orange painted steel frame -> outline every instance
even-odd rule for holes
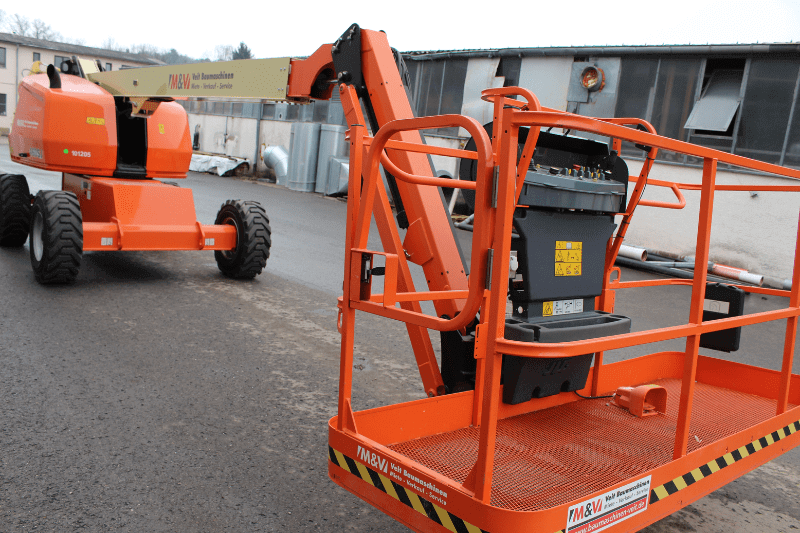
[[[448,214],[442,208],[441,196],[435,188],[421,187],[416,183],[398,180],[398,187],[409,221],[409,228],[403,241],[396,231],[394,219],[386,191],[381,187],[374,192],[374,207],[375,219],[385,252],[399,257],[397,287],[400,293],[414,292],[414,287],[408,262],[422,266],[429,286],[433,291],[467,290],[467,278],[452,230]],[[413,113],[385,34],[381,32],[361,30],[362,48],[362,67],[365,83],[370,93],[377,121],[382,125],[398,119],[413,118]],[[293,60],[287,95],[293,99],[302,100],[312,98],[316,80],[334,71],[330,45],[323,45],[307,60]],[[431,342],[426,327],[407,321],[408,333],[426,394],[430,396],[444,395],[444,386]],[[383,160],[390,172],[396,172],[399,166],[413,174],[433,178],[426,154],[427,150],[408,150],[409,145],[416,146],[422,141],[417,131],[403,131],[398,133],[390,145]],[[358,99],[352,87],[341,84],[339,88],[347,123],[366,125]],[[461,299],[432,299],[437,315],[453,317],[461,311],[465,302]],[[418,301],[401,301],[401,308],[419,315],[422,310]],[[450,180],[441,180],[440,185],[450,184]],[[331,94],[327,93],[315,97],[328,98]]]
[[[228,225],[203,225],[197,221],[191,189],[174,187],[155,180],[126,180],[114,178],[89,177],[64,173],[62,180],[62,189],[76,194],[80,203],[83,222],[83,251],[139,250],[230,250],[236,247],[236,227]]]
[[[335,482],[417,531],[525,531],[551,533],[565,530],[569,507],[649,476],[649,504],[645,510],[611,526],[607,531],[635,531],[698,499],[800,443],[800,376],[791,374],[800,301],[800,226],[798,232],[792,292],[741,286],[747,292],[789,296],[788,308],[709,322],[701,321],[707,272],[696,268],[693,280],[621,281],[613,264],[637,205],[647,205],[641,196],[658,148],[704,159],[696,255],[698,263],[707,262],[715,191],[739,189],[715,185],[717,162],[791,178],[800,178],[800,172],[657,136],[650,125],[638,119],[594,119],[541,108],[532,93],[518,88],[484,90],[484,97],[494,102],[494,138],[490,141],[477,123],[466,117],[448,116],[413,119],[408,115],[380,121],[384,125],[373,137],[368,136],[353,87],[339,86],[349,123],[350,171],[345,259],[344,294],[340,303],[339,328],[342,335],[338,414],[329,422],[329,475]],[[687,284],[693,286],[688,324],[583,341],[548,344],[508,341],[504,334],[512,219],[517,197],[540,128],[551,126],[608,136],[618,151],[622,140],[652,147],[630,196],[617,233],[608,243],[603,290],[597,308],[613,312],[615,290],[635,287]],[[670,461],[599,490],[587,489],[578,497],[539,511],[521,511],[505,508],[493,500],[498,421],[588,401],[564,394],[511,406],[501,403],[500,367],[503,353],[529,357],[561,357],[595,352],[595,361],[583,393],[595,395],[661,379],[676,380],[680,389]],[[461,329],[473,316],[476,304],[481,309],[475,344],[477,365],[476,390],[357,412],[351,402],[354,331],[356,310],[404,321],[410,331]],[[478,159],[477,182],[447,181],[446,186],[476,189],[475,226],[469,285],[458,274],[445,284],[436,275],[439,265],[458,256],[441,243],[453,235],[418,215],[423,235],[407,245],[427,245],[437,268],[426,269],[430,292],[415,292],[408,275],[407,250],[394,223],[378,169],[380,162],[401,181],[404,205],[424,210],[425,202],[407,199],[405,191],[432,190],[444,183],[416,164],[421,153]],[[782,370],[778,372],[698,355],[699,337],[703,333],[787,318]],[[759,423],[687,449],[696,387],[701,385],[774,402],[774,412]],[[392,446],[467,428],[478,428],[477,456],[468,476],[459,482],[396,451]],[[365,75],[374,104],[408,102],[392,70],[382,34],[362,32]],[[437,148],[421,144],[416,130],[452,126],[465,127],[477,142],[477,153]],[[686,351],[657,353],[603,366],[603,351],[686,337]],[[385,257],[384,294],[372,294],[368,270],[375,256]],[[384,251],[366,250],[366,239],[371,216],[377,220]],[[519,127],[531,127],[519,166],[516,159]],[[433,300],[438,316],[424,316],[417,302]],[[695,186],[651,181],[672,188],[682,205],[680,190]],[[757,189],[800,192],[800,186],[761,187]],[[370,62],[383,64],[376,78]],[[523,96],[527,103],[506,98],[514,93]],[[431,392],[422,363],[421,373],[427,392]],[[459,314],[440,313],[445,308],[460,310]],[[645,132],[625,126],[643,124]]]

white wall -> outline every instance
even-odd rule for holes
[[[456,178],[458,169],[458,160],[451,157],[432,155],[431,158],[436,171],[447,171],[451,177]],[[465,143],[459,139],[435,136],[436,135],[426,134],[425,139],[427,144],[433,146],[456,149],[462,148]]]
[[[261,148],[256,152],[256,137],[257,119],[188,113],[190,130],[193,137],[196,125],[200,125],[200,151],[227,155],[247,159],[253,169],[253,161],[256,156],[257,171],[263,172],[266,168],[260,158]],[[259,145],[282,145],[288,154],[291,128],[291,122],[281,121],[262,120],[259,138]]]
[[[573,61],[573,57],[527,57],[522,59],[520,71],[520,86],[530,90],[535,94],[543,106],[566,111],[569,78]]]
[[[24,77],[30,74],[30,69],[33,63],[33,52],[40,53],[40,60],[44,65],[53,64],[57,55],[64,57],[71,57],[73,53],[21,45],[17,46],[16,43],[0,42],[0,47],[6,48],[6,68],[0,68],[0,94],[6,94],[6,115],[0,115],[0,129],[4,132],[11,127],[16,106],[17,96],[17,87]],[[95,54],[90,59],[100,59],[105,68],[106,63],[112,63],[112,70],[118,70],[121,65],[134,66],[143,66],[144,63],[103,57],[101,49]]]
[[[792,273],[800,205],[800,193],[778,192],[758,192],[756,197],[746,191],[720,192],[715,194],[710,253],[711,261],[747,269],[753,272],[783,279],[790,278]],[[687,204],[682,210],[641,207],[637,208],[626,237],[626,244],[636,245],[694,256],[699,213],[700,191],[683,191]],[[702,169],[656,164],[650,174],[650,178],[670,181],[699,184],[702,180]],[[797,180],[757,176],[746,174],[718,171],[717,184],[744,185],[752,184],[769,185],[797,185]],[[644,195],[644,199],[676,202],[672,190],[648,185]],[[637,175],[641,168],[641,162],[628,161],[631,174]]]

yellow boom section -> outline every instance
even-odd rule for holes
[[[171,97],[200,97],[253,98],[285,101],[289,75],[290,57],[280,58],[242,60],[124,69],[119,71],[86,73],[89,80],[97,83],[114,96],[126,96],[134,98]]]

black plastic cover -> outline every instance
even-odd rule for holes
[[[584,389],[594,353],[557,358],[532,358],[504,355],[502,364],[503,402],[509,404],[518,404],[534,398],[541,398],[565,392],[571,392]],[[535,322],[529,322],[507,317],[504,335],[506,339],[526,342],[553,343],[575,341],[621,334],[630,332],[631,322],[630,318],[598,311],[592,311],[579,314],[541,319]]]
[[[737,287],[719,283],[709,283],[706,287],[705,297],[706,301],[706,307],[716,308],[718,310],[704,310],[702,318],[704,322],[743,315],[745,292]],[[741,334],[741,326],[724,330],[702,334],[700,338],[700,347],[726,352],[733,352],[739,349]]]
[[[525,209],[517,209],[514,215],[514,227],[521,238],[512,240],[512,249],[518,250],[519,270],[523,278],[523,291],[511,290],[512,301],[525,303],[535,301],[593,297],[601,294],[605,263],[606,245],[616,227],[613,216],[580,212]],[[557,242],[580,242],[580,275],[562,275],[557,270]]]

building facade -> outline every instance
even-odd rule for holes
[[[480,99],[480,92],[487,87],[521,86],[534,92],[544,106],[596,117],[635,117],[649,121],[661,135],[772,163],[800,167],[800,44],[555,48],[530,48],[489,50],[418,52],[404,53],[405,78],[416,116],[456,113],[464,114],[484,123],[491,121],[491,107]],[[279,123],[301,121],[343,124],[343,116],[336,101],[299,106],[282,103],[185,102],[191,120],[200,121],[201,116],[212,115],[259,120],[271,142],[288,147],[288,139],[270,137],[269,130],[289,131]],[[463,140],[465,132],[451,128],[427,133],[429,142],[455,146]],[[587,68],[599,69],[602,77],[600,90],[587,90],[580,81]],[[664,151],[657,156],[662,161],[687,165],[697,163]],[[629,157],[643,156],[641,150],[625,145],[622,153]],[[255,147],[241,147],[241,157],[251,157]],[[218,149],[217,143],[207,142],[205,150]],[[208,131],[209,141],[216,132]],[[455,169],[442,168],[450,174]]]
[[[116,70],[126,67],[153,66],[162,64],[161,62],[135,54],[49,41],[0,32],[0,135],[8,135],[16,106],[18,85],[24,76],[29,74],[33,62],[40,61],[45,65],[50,64],[58,66],[65,60],[75,55],[80,57],[100,60],[105,70]]]

